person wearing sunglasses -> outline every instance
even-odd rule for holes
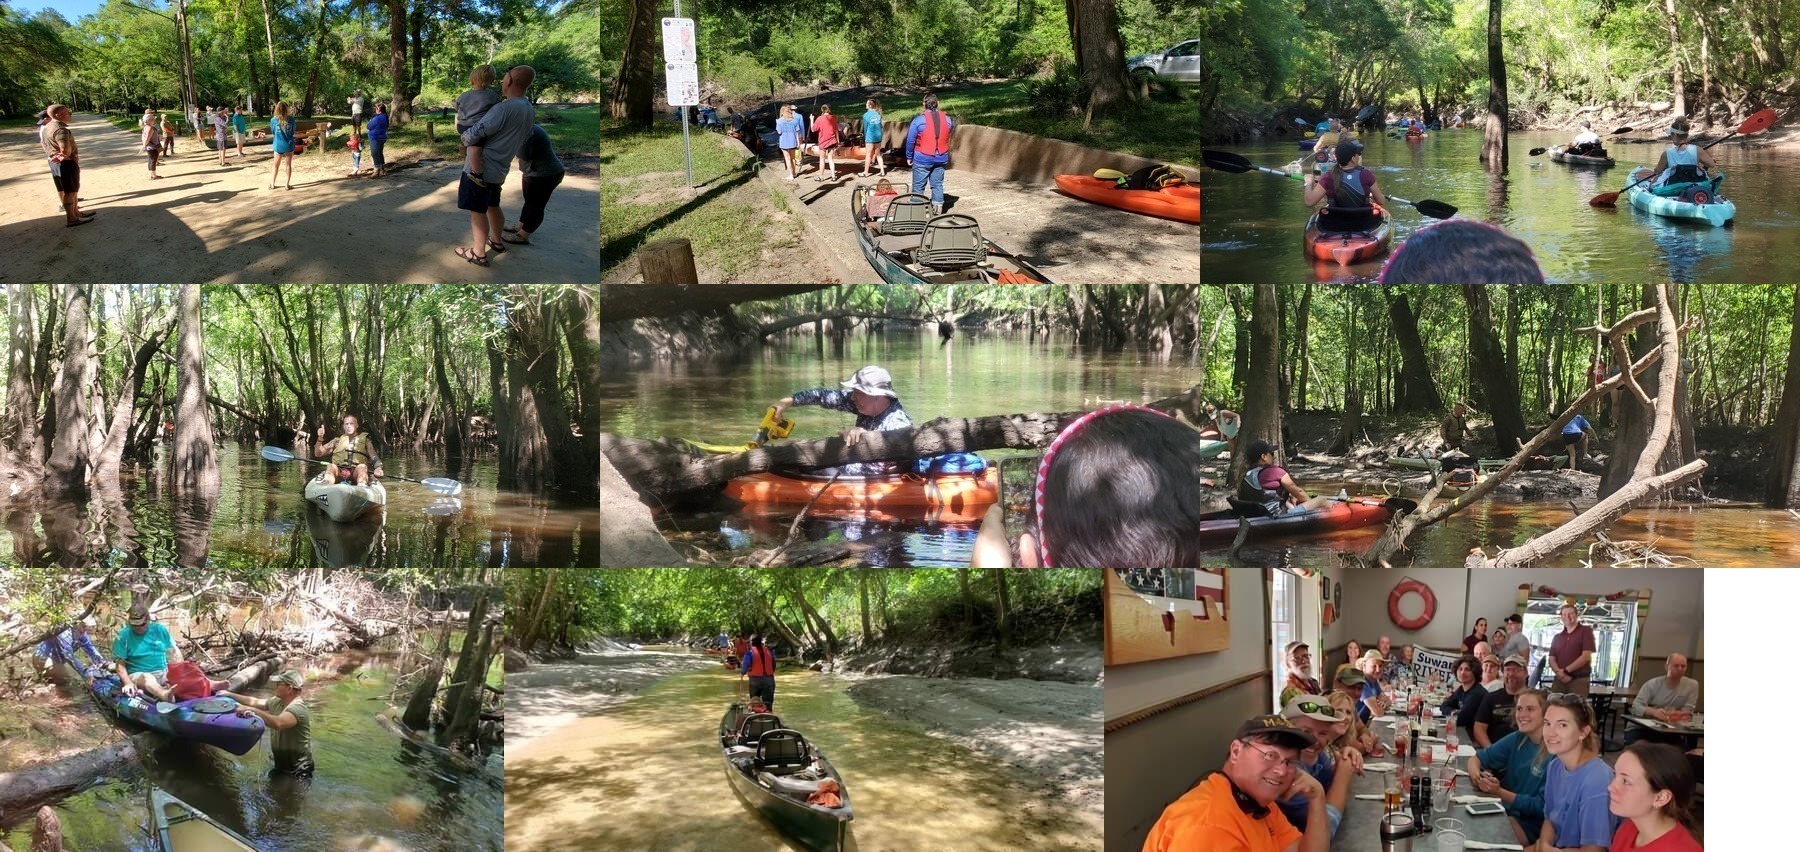
[[[1330,845],[1330,821],[1326,808],[1324,791],[1319,782],[1301,768],[1301,752],[1314,746],[1316,739],[1280,715],[1261,715],[1243,722],[1230,744],[1226,762],[1166,808],[1149,832],[1141,849],[1146,852],[1328,852]],[[1281,810],[1272,806],[1278,801],[1296,798],[1307,802],[1307,827],[1304,832],[1294,827]]]
[[[1585,696],[1573,693],[1552,693],[1547,704],[1542,737],[1545,749],[1553,758],[1545,774],[1545,818],[1542,834],[1532,852],[1579,850],[1583,852],[1607,852],[1619,822],[1609,809],[1609,788],[1614,772],[1599,756],[1599,743],[1592,709]]]
[[[1301,751],[1301,769],[1318,781],[1323,788],[1330,835],[1335,839],[1349,795],[1352,777],[1362,774],[1363,759],[1360,750],[1353,747],[1342,748],[1334,757],[1330,745],[1346,733],[1350,724],[1348,716],[1341,716],[1327,697],[1315,694],[1299,694],[1284,705],[1283,715],[1298,728],[1314,737],[1315,745]],[[1304,832],[1309,823],[1310,802],[1296,797],[1279,801],[1279,808],[1295,827]]]
[[[1608,789],[1609,807],[1614,815],[1623,818],[1609,848],[1615,852],[1701,852],[1702,848],[1686,827],[1691,823],[1690,812],[1696,781],[1682,752],[1676,747],[1661,743],[1637,742],[1627,747],[1614,764],[1614,777]]]
[[[1472,784],[1479,793],[1499,798],[1511,822],[1514,833],[1521,845],[1530,847],[1535,845],[1541,834],[1544,811],[1544,788],[1548,757],[1542,745],[1542,729],[1546,695],[1541,690],[1525,689],[1515,696],[1514,719],[1519,728],[1468,759],[1467,771]]]

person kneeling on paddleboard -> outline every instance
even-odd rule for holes
[[[386,475],[368,434],[359,432],[359,418],[346,414],[342,421],[343,435],[329,443],[325,443],[325,428],[322,424],[316,432],[317,442],[313,452],[313,456],[323,456],[330,452],[331,461],[327,464],[323,475],[325,484],[329,485],[348,480],[361,487],[370,484],[370,474],[379,479]]]
[[[1287,471],[1276,463],[1275,455],[1279,448],[1266,440],[1256,440],[1248,448],[1248,455],[1253,465],[1246,473],[1238,489],[1239,499],[1262,504],[1271,517],[1320,509],[1328,505],[1332,498],[1326,496],[1312,497],[1294,481]]]
[[[898,399],[889,372],[880,366],[870,365],[858,370],[852,378],[841,383],[843,390],[820,388],[800,391],[775,403],[774,421],[780,422],[787,407],[811,405],[856,414],[855,425],[841,434],[847,447],[854,447],[864,435],[870,432],[910,428],[913,423]],[[815,472],[827,476],[837,473],[843,476],[884,476],[902,471],[904,465],[889,461],[852,463]]]
[[[1326,201],[1326,207],[1319,221],[1321,231],[1344,233],[1365,231],[1381,223],[1372,204],[1387,206],[1388,201],[1377,185],[1375,174],[1362,166],[1363,145],[1355,140],[1346,140],[1335,147],[1335,167],[1315,179],[1309,172],[1304,179],[1305,190],[1304,203],[1310,208]]]

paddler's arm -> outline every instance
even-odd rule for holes
[[[279,714],[272,714],[256,706],[242,704],[236,711],[236,715],[243,717],[254,715],[262,719],[267,727],[273,730],[283,730],[293,727],[297,722],[296,717],[290,712],[285,710]]]
[[[321,424],[316,433],[316,442],[313,451],[314,457],[327,455],[332,451],[330,443],[325,441],[325,427]]]
[[[1310,171],[1303,177],[1304,189],[1303,203],[1310,208],[1324,200],[1326,192],[1322,184]]]
[[[122,656],[117,654],[115,648],[115,655],[122,658],[115,660],[115,671],[121,682],[121,692],[127,695],[136,695],[140,693],[139,688],[133,684],[129,674],[126,669]]]
[[[217,696],[229,698],[237,702],[245,707],[260,708],[267,706],[268,699],[251,697],[226,690],[221,690],[216,693]]]
[[[1370,187],[1370,194],[1375,202],[1385,208],[1390,206],[1388,201],[1378,184]]]
[[[1298,502],[1304,502],[1310,498],[1306,491],[1297,485],[1290,475],[1284,472],[1282,477],[1280,483],[1284,490]]]

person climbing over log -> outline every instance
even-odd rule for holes
[[[869,365],[857,371],[850,379],[842,382],[842,390],[823,388],[803,390],[776,402],[774,418],[779,423],[787,407],[813,405],[828,409],[852,413],[857,416],[855,425],[841,434],[847,446],[855,446],[864,435],[870,432],[904,429],[912,426],[912,421],[902,406],[894,389],[891,374],[881,366]],[[823,475],[839,474],[845,476],[879,476],[898,472],[902,466],[895,462],[864,462],[844,465],[819,471]]]

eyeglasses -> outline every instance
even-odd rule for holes
[[[1259,746],[1246,740],[1241,740],[1246,746],[1258,752],[1268,763],[1284,766],[1291,771],[1299,771],[1302,764],[1297,758],[1282,758],[1279,752]]]

